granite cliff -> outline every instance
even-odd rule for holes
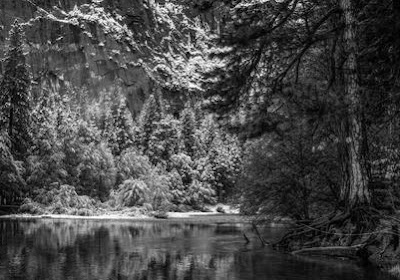
[[[159,88],[172,100],[178,101],[187,94],[202,92],[202,85],[205,81],[202,75],[205,71],[223,66],[223,62],[209,57],[210,52],[223,52],[224,50],[215,48],[213,42],[216,36],[212,30],[218,30],[218,23],[213,15],[201,14],[191,7],[178,1],[128,0],[2,0],[0,4],[0,58],[4,56],[7,42],[6,38],[11,24],[16,18],[24,23],[27,40],[26,49],[28,62],[32,75],[34,92],[39,92],[45,89],[60,91],[69,88],[83,91],[92,97],[104,90],[116,90],[125,94],[134,117],[139,112],[145,99],[154,88]],[[3,67],[0,60],[0,74]]]

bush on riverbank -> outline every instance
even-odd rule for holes
[[[22,205],[20,206],[19,211],[19,212],[24,213],[35,215],[40,215],[45,213],[44,208],[44,206],[36,202],[29,198],[25,198]]]
[[[117,190],[111,191],[109,200],[105,202],[100,201],[85,195],[78,195],[74,186],[66,185],[52,184],[47,188],[38,190],[32,198],[25,198],[18,212],[35,215],[52,214],[62,214],[82,216],[88,216],[105,214],[114,212],[119,214],[131,216],[140,215],[154,215],[154,213],[165,213],[169,211],[190,211],[195,209],[187,205],[183,208],[183,204],[175,205],[171,203],[171,196],[169,193],[169,183],[168,178],[163,175],[152,174],[154,175],[139,179],[132,179],[124,181]]]
[[[54,184],[51,189],[40,189],[33,198],[26,198],[20,208],[20,212],[32,214],[59,214],[84,215],[84,216],[93,215],[96,211],[98,202],[87,196],[82,196],[77,194],[74,186]]]

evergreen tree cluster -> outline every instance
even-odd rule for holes
[[[61,197],[71,195],[70,212],[76,211],[73,207],[85,200],[90,208],[94,205],[88,198],[95,198],[99,203],[103,202],[112,207],[120,208],[137,206],[147,210],[166,210],[203,209],[205,204],[211,204],[225,200],[234,187],[236,170],[240,165],[236,152],[240,151],[239,144],[217,127],[211,116],[201,119],[195,117],[196,111],[192,106],[187,105],[178,119],[167,112],[159,89],[148,97],[138,121],[133,120],[124,97],[119,94],[118,86],[112,91],[100,93],[100,98],[87,102],[74,97],[85,93],[71,89],[63,94],[55,92],[50,88],[43,88],[34,100],[29,99],[29,76],[23,52],[23,32],[17,21],[10,33],[10,46],[5,65],[5,73],[1,81],[1,166],[1,204],[13,203],[12,198],[28,197],[22,209],[35,213],[40,212],[40,204],[45,202],[58,204],[50,207],[50,211],[65,212]]]
[[[0,204],[8,204],[13,203],[16,198],[21,196],[25,185],[22,177],[23,173],[23,166],[22,161],[27,154],[31,140],[30,127],[30,96],[29,87],[30,79],[28,69],[25,60],[23,47],[24,39],[24,34],[20,24],[17,19],[12,26],[9,36],[9,43],[4,62],[4,73],[0,80],[0,160],[1,164],[0,173],[0,186]]]
[[[45,210],[39,205],[50,204],[47,210],[56,213],[77,212],[76,206],[94,207],[95,203],[91,199],[117,209],[127,207],[140,207],[146,210],[170,210],[203,209],[204,205],[226,200],[234,188],[241,162],[237,160],[240,153],[239,143],[220,129],[211,116],[205,116],[197,106],[186,105],[178,119],[168,112],[160,90],[156,90],[149,96],[137,121],[133,120],[125,99],[119,92],[118,86],[107,92],[100,92],[99,98],[89,101],[75,96],[85,96],[84,90],[68,89],[62,94],[49,87],[44,87],[30,100],[29,75],[23,51],[23,34],[21,25],[16,22],[10,32],[10,44],[5,63],[5,71],[0,83],[1,128],[0,141],[1,185],[0,204],[15,203],[17,199],[28,197],[21,209],[35,214]],[[62,201],[69,196],[68,203]]]
[[[133,122],[124,97],[116,97],[111,101],[110,92],[103,92],[99,101],[87,105],[83,111],[74,102],[71,94],[61,97],[56,94],[42,95],[33,108],[32,116],[34,120],[32,128],[34,144],[26,162],[27,184],[33,193],[39,193],[43,188],[49,190],[57,186],[67,185],[74,186],[78,194],[98,199],[117,209],[136,206],[148,210],[173,210],[204,209],[205,204],[213,204],[219,201],[224,201],[232,196],[241,165],[240,158],[240,145],[236,138],[227,134],[218,127],[210,114],[201,121],[195,119],[193,107],[187,105],[178,119],[167,113],[161,96],[156,94],[150,96],[145,104],[138,122]],[[105,103],[108,109],[101,108]]]
[[[24,35],[22,28],[18,21],[15,21],[10,32],[9,45],[5,59],[4,75],[0,83],[1,125],[2,128],[6,129],[10,138],[12,152],[20,158],[24,155],[29,145],[30,138],[29,131],[29,113],[30,109],[29,94],[29,87],[30,79],[29,74],[25,60],[25,56],[23,51]]]

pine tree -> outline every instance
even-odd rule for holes
[[[25,182],[22,177],[22,169],[20,165],[14,159],[9,149],[9,140],[7,134],[3,132],[0,132],[0,205],[5,204],[12,204],[15,197],[20,196],[24,186],[25,186]]]
[[[112,118],[111,123],[111,131],[109,131],[109,137],[108,141],[114,155],[120,155],[123,150],[133,145],[133,127],[132,118],[127,106],[126,100],[125,98],[121,98],[116,106],[112,112],[111,117]]]
[[[152,163],[156,164],[160,162],[166,163],[170,161],[171,156],[179,152],[179,120],[174,119],[171,115],[166,115],[163,119],[156,123],[155,129],[152,134],[149,144],[148,155]]]
[[[149,147],[149,143],[151,139],[153,132],[157,129],[157,124],[163,117],[163,108],[161,96],[156,93],[150,95],[143,108],[140,119],[140,125],[139,129],[140,129],[138,140],[140,147],[145,154],[148,152]]]
[[[191,156],[192,158],[195,156],[196,150],[196,140],[195,136],[196,130],[196,125],[195,114],[193,109],[191,106],[187,105],[185,109],[182,111],[181,120],[181,126],[182,124],[181,133],[181,138],[183,149],[187,155]]]
[[[199,129],[197,130],[196,137],[198,140],[197,155],[200,157],[206,157],[210,150],[210,148],[216,136],[217,132],[217,125],[215,121],[212,116],[213,115],[206,115],[201,121],[201,123]]]
[[[23,49],[24,34],[20,23],[16,20],[11,29],[9,35],[9,46],[5,60],[5,70],[3,78],[0,84],[0,97],[1,127],[6,128],[11,142],[11,151],[17,159],[22,158],[26,153],[30,141],[29,124],[30,107],[29,96],[29,87],[30,81],[29,74],[25,60]]]

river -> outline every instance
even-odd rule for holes
[[[300,257],[277,252],[268,247],[262,247],[248,225],[241,223],[198,223],[174,221],[108,221],[61,219],[18,220],[2,219],[0,223],[0,279],[47,279],[64,280],[77,279],[81,280],[122,279],[227,279],[309,280],[314,279],[322,280],[394,279],[370,267],[366,267],[350,261]],[[265,239],[278,238],[282,233],[282,227],[266,227],[264,231]],[[244,230],[252,241],[247,245],[243,237]]]

